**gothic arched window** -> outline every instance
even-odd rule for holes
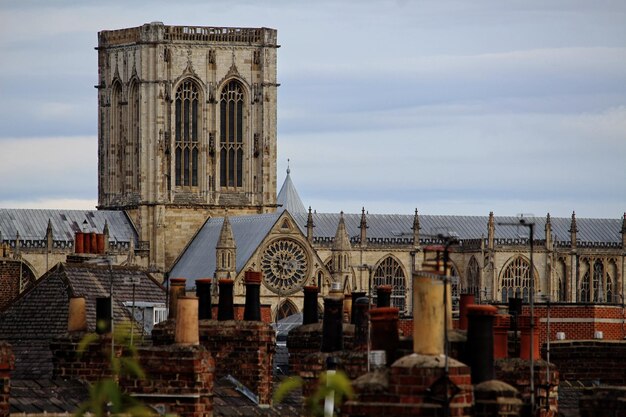
[[[376,296],[375,289],[380,285],[392,285],[391,306],[398,308],[400,312],[405,311],[406,287],[406,281],[404,272],[400,264],[392,257],[388,256],[380,262],[374,273],[372,287],[373,285],[373,302],[376,303]]]
[[[239,82],[232,80],[222,90],[220,101],[220,183],[221,187],[234,188],[242,187],[243,177],[243,159],[244,147],[243,143],[244,133],[243,123],[244,111],[244,98],[243,87]]]
[[[176,92],[175,101],[175,182],[176,186],[193,187],[198,186],[199,142],[199,121],[201,113],[200,109],[199,90],[195,83],[189,79],[180,84]]]
[[[504,303],[508,302],[508,299],[514,297],[522,297],[525,303],[529,301],[530,291],[530,267],[529,262],[522,258],[518,257],[506,267],[501,280],[501,287],[500,291],[502,296],[502,302]]]
[[[129,144],[127,170],[130,176],[129,183],[132,190],[137,192],[139,189],[140,167],[140,148],[141,144],[140,137],[140,105],[139,84],[135,81],[130,88],[129,101]]]
[[[603,265],[600,260],[596,260],[593,266],[592,294],[592,302],[604,301],[603,270]]]
[[[472,256],[469,262],[467,267],[466,280],[466,285],[463,291],[468,294],[472,294],[476,296],[480,295],[480,267],[475,257]]]
[[[109,165],[112,169],[109,175],[111,183],[111,192],[114,193],[121,191],[125,173],[124,166],[124,151],[123,128],[122,89],[120,82],[114,82],[112,89],[111,96],[110,127],[111,125],[110,150],[110,156],[111,160]]]
[[[288,317],[298,312],[297,308],[291,300],[287,299],[282,302],[277,311],[277,319],[280,320],[284,318]]]

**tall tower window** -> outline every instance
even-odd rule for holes
[[[244,98],[243,89],[240,83],[233,80],[228,83],[224,88],[221,94],[220,104],[220,187],[237,188],[242,187],[243,169],[243,140],[244,132],[243,126]]]
[[[129,101],[130,125],[129,133],[130,139],[130,143],[128,163],[126,168],[130,174],[131,178],[130,184],[133,191],[138,191],[139,187],[140,165],[140,107],[139,84],[135,81],[130,89]]]
[[[200,112],[199,109],[199,94],[197,86],[190,80],[185,80],[178,88],[176,92],[175,107],[175,139],[176,143],[175,160],[175,182],[176,186],[198,186],[198,130]]]

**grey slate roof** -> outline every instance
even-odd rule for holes
[[[487,238],[489,216],[419,215],[421,243],[429,243],[440,233],[454,232],[464,241]],[[386,214],[367,214],[367,237],[369,242],[380,243],[412,243],[413,232],[412,228],[414,215]],[[577,218],[577,241],[591,245],[603,243],[617,248],[621,241],[622,218],[608,219]],[[340,213],[313,213],[313,221],[315,226],[313,230],[314,238],[317,242],[332,241],[336,232]],[[528,229],[523,227],[497,225],[499,223],[517,223],[519,219],[513,216],[495,216],[495,238],[503,242],[528,239]],[[558,242],[569,245],[571,218],[556,218],[551,218],[552,232]],[[352,242],[358,242],[360,235],[359,229],[361,214],[344,214],[345,225]],[[527,220],[535,222],[535,240],[545,240],[546,217],[532,217]],[[306,233],[307,213],[293,213],[294,218],[303,233]]]
[[[278,211],[281,212],[285,210],[292,214],[295,213],[305,213],[306,209],[290,177],[290,170],[287,168],[287,174],[284,182],[277,196]]]
[[[44,209],[0,209],[0,232],[1,240],[8,241],[14,240],[18,231],[22,241],[37,241],[45,239],[48,221],[52,222],[53,237],[55,241],[74,242],[74,233],[82,231],[102,233],[106,222],[108,223],[110,241],[117,242],[129,242],[131,238],[137,243],[137,234],[128,218],[123,211],[98,210],[66,210]],[[87,226],[84,231],[83,227],[83,221],[87,221]]]
[[[37,379],[24,380],[20,379],[12,379],[10,386],[10,413],[40,414],[49,413],[57,414],[68,413],[72,413],[77,410],[80,404],[88,398],[89,392],[87,384],[76,380],[48,379]]]
[[[86,300],[88,330],[95,331],[95,298],[108,296],[110,274],[107,266],[83,264],[58,264],[37,281],[36,285],[22,295],[4,312],[0,314],[0,338],[8,341],[12,344],[16,358],[16,369],[13,375],[17,378],[49,377],[52,371],[51,354],[48,344],[53,338],[66,333],[69,298],[73,296],[84,296]],[[137,268],[113,266],[112,270],[114,294],[114,321],[130,320],[129,310],[122,303],[132,300],[132,284],[125,282],[125,278],[139,277],[140,281],[135,290],[135,301],[165,303],[165,289],[146,273]]]
[[[193,280],[200,278],[209,278],[214,276],[216,266],[215,257],[215,250],[224,218],[209,218],[181,255],[170,272],[172,278],[181,277]],[[239,272],[269,232],[280,216],[280,213],[229,217],[230,222],[236,246],[236,271]],[[187,286],[192,287],[195,283],[187,281]]]

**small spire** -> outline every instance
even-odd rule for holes
[[[626,234],[626,211],[623,216],[623,220],[621,232],[622,234]]]
[[[552,250],[552,241],[551,220],[550,215],[548,212],[546,217],[545,232],[545,245],[548,250]]]
[[[307,220],[306,226],[307,228],[307,240],[312,243],[313,237],[313,229],[315,226],[313,220],[312,211],[310,206],[309,205]]]
[[[495,224],[494,215],[493,211],[490,211],[489,215],[488,226],[488,239],[487,246],[488,244],[488,249],[494,249],[495,229]]]
[[[570,229],[569,228],[570,236],[570,244],[571,248],[576,248],[577,246],[577,232],[578,232],[575,214],[574,210],[572,213]]]
[[[363,206],[362,211],[361,218],[359,228],[363,230],[368,228],[367,223],[366,213],[364,208]]]
[[[575,233],[578,231],[577,226],[575,212],[574,210],[571,217],[571,223],[569,231],[571,233]]]
[[[103,230],[103,234],[107,236],[109,236],[110,232],[109,229],[108,220],[105,220],[105,224]]]
[[[288,157],[287,161],[288,161],[287,169],[286,171],[287,175],[290,175],[290,160]]]
[[[49,218],[47,226],[46,235],[48,236],[52,236],[52,226],[51,219]]]
[[[414,232],[414,233],[419,230],[421,230],[421,228],[418,211],[417,208],[415,210],[413,222],[412,229]]]
[[[232,230],[228,216],[225,216],[221,230],[216,248],[221,249],[229,249],[236,248],[236,246],[232,231]]]
[[[351,250],[350,240],[345,226],[344,215],[343,211],[341,211],[336,233],[332,248],[335,250]]]

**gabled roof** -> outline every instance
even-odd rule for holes
[[[419,217],[421,227],[420,234],[421,243],[432,242],[438,234],[452,232],[458,234],[460,241],[487,238],[489,216],[419,215]],[[414,215],[386,214],[367,214],[367,237],[369,242],[378,243],[412,243]],[[599,244],[618,247],[621,242],[620,232],[622,225],[622,218],[610,219],[577,218],[578,231],[577,239],[580,243],[592,246]],[[314,230],[314,242],[332,242],[337,230],[341,213],[313,213]],[[495,224],[495,238],[503,242],[528,238],[528,231],[527,227],[503,226],[497,223],[518,223],[519,219],[513,216],[496,216],[494,220]],[[570,244],[570,230],[571,218],[559,218],[551,217],[552,234],[560,244]],[[360,238],[360,213],[343,214],[347,232],[352,242],[358,242]],[[535,222],[534,234],[537,241],[545,239],[546,217],[532,217],[527,220]],[[306,234],[307,213],[292,213],[301,231]]]
[[[88,331],[95,331],[95,321],[96,297],[108,297],[111,277],[113,281],[114,317],[115,322],[131,319],[129,312],[123,303],[132,300],[132,284],[130,278],[140,279],[135,288],[135,300],[154,303],[165,303],[165,289],[145,272],[133,267],[112,266],[111,270],[106,266],[83,264],[64,264],[60,263],[39,279],[33,287],[22,295],[4,312],[0,314],[0,335],[12,344],[16,358],[16,366],[15,375],[21,377],[45,376],[51,372],[51,355],[48,344],[50,340],[67,332],[69,297],[85,296]]]
[[[182,254],[170,272],[170,277],[182,277],[192,280],[200,278],[209,278],[214,276],[216,267],[215,252],[224,219],[220,218],[209,218]],[[280,217],[280,213],[229,217],[236,248],[236,272],[240,271]],[[194,282],[187,282],[188,286],[193,286]]]
[[[102,233],[106,222],[109,228],[109,241],[124,242],[129,242],[131,238],[137,243],[137,234],[127,216],[123,211],[92,210],[66,210],[44,209],[0,209],[0,236],[3,241],[14,240],[18,232],[22,241],[37,241],[45,239],[49,219],[52,225],[53,236],[55,241],[73,242],[75,233],[82,231]]]
[[[290,170],[288,167],[286,177],[282,186],[277,196],[278,211],[281,212],[287,210],[290,214],[299,213],[306,213],[306,209],[290,177]]]

